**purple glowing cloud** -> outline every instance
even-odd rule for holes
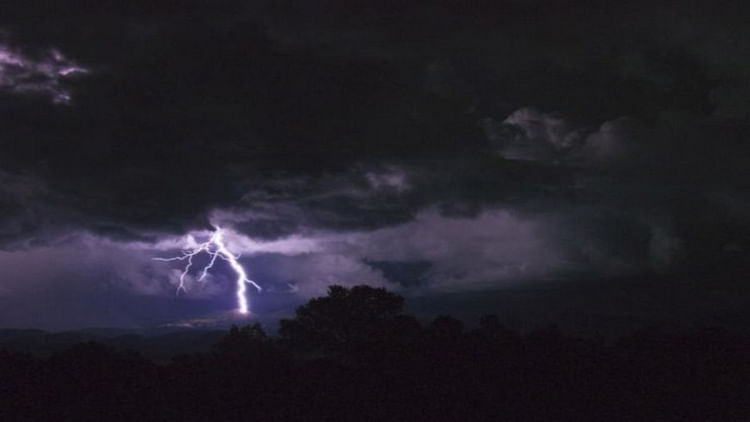
[[[71,92],[63,86],[62,81],[80,74],[88,74],[89,70],[77,64],[57,49],[51,49],[41,56],[36,58],[26,55],[22,52],[5,44],[0,44],[0,89],[18,94],[40,94],[46,96],[55,103],[67,103],[71,101]]]

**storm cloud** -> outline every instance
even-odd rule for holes
[[[65,2],[35,8],[12,5],[0,19],[0,245],[7,270],[0,280],[0,300],[32,303],[39,291],[72,291],[101,305],[100,284],[136,304],[145,298],[174,301],[175,266],[155,264],[150,258],[178,252],[186,235],[204,235],[214,224],[232,230],[234,246],[254,278],[290,303],[322,293],[327,285],[367,283],[418,295],[536,285],[541,280],[606,279],[644,274],[675,275],[718,268],[731,274],[744,268],[750,246],[748,114],[747,29],[739,18],[740,3],[703,14],[699,1],[680,8],[644,2],[594,6],[583,2],[507,1],[458,5],[453,2],[358,2],[225,1],[167,6],[149,2],[80,4]],[[193,284],[179,305],[220,309],[231,282],[220,268],[211,287]],[[131,305],[121,304],[102,324],[137,324]],[[20,307],[3,317],[10,325],[42,324],[52,311],[28,320]],[[95,324],[99,309],[69,320],[69,326]],[[176,317],[144,305],[153,319]],[[36,262],[41,267],[23,275]]]

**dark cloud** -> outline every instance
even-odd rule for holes
[[[259,242],[245,259],[269,285],[311,296],[329,283],[369,282],[409,291],[458,290],[579,274],[612,276],[648,273],[675,274],[686,269],[741,268],[750,247],[748,115],[748,38],[739,1],[720,8],[691,3],[682,8],[644,2],[610,5],[574,1],[414,2],[332,1],[322,3],[275,1],[156,4],[152,2],[12,5],[0,16],[0,126],[0,241],[7,251],[65,244],[73,234],[89,233],[100,242],[115,242],[107,265],[124,262],[119,283],[142,296],[169,293],[169,270],[142,264],[164,239],[210,228],[210,223],[221,223]],[[301,239],[316,247],[306,252],[271,242]]]
[[[385,278],[393,282],[409,287],[421,286],[428,283],[427,274],[433,264],[429,261],[374,261],[366,263],[369,265],[380,270],[383,274]]]

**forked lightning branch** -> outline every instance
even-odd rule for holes
[[[260,286],[248,277],[242,265],[238,262],[239,256],[231,253],[224,242],[223,233],[220,227],[215,227],[215,230],[209,240],[205,242],[183,250],[182,255],[168,258],[153,258],[154,260],[163,261],[187,261],[180,275],[177,290],[177,294],[181,291],[186,291],[185,286],[186,277],[187,277],[194,264],[193,259],[198,255],[204,253],[208,255],[209,259],[208,263],[200,270],[200,275],[197,281],[204,281],[209,271],[214,265],[218,259],[225,260],[236,274],[236,294],[238,305],[238,312],[245,314],[249,313],[249,308],[246,293],[246,284],[250,284],[260,291],[263,289]],[[190,235],[191,244],[196,243]]]

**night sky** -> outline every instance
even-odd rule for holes
[[[247,320],[274,321],[334,284],[383,286],[406,297],[407,309],[418,315],[453,314],[470,322],[490,311],[518,327],[554,321],[574,330],[611,330],[637,324],[742,326],[750,321],[750,42],[745,2],[645,2],[383,0],[154,2],[140,1],[33,1],[4,4],[0,13],[0,328],[75,329],[96,326],[135,328],[174,324],[200,325],[235,318],[234,273],[220,260],[202,283],[194,270],[186,278],[186,291],[175,294],[182,264],[151,259],[178,255],[191,239],[206,241],[215,225],[224,228],[228,246],[263,292],[248,289],[252,312]],[[207,261],[196,256],[196,270]]]

